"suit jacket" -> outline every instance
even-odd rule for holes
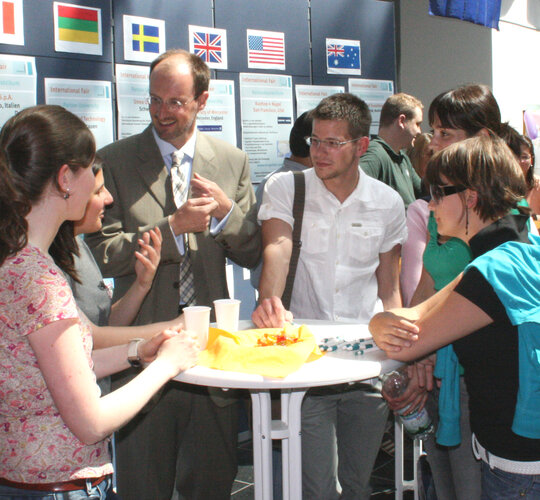
[[[134,267],[134,252],[138,247],[137,241],[142,232],[158,226],[163,236],[161,260],[151,289],[141,307],[135,323],[140,324],[171,319],[177,316],[179,300],[179,265],[182,259],[166,218],[176,209],[173,198],[170,177],[149,125],[142,133],[110,144],[98,152],[104,160],[105,185],[115,199],[113,205],[106,210],[102,230],[86,237],[86,241],[91,248],[104,276],[115,278],[115,299],[122,297],[135,278]],[[193,269],[197,304],[212,306],[212,300],[228,297],[225,270],[226,256],[243,267],[253,267],[260,257],[261,245],[259,227],[256,221],[255,200],[250,178],[248,158],[244,152],[222,141],[198,132],[193,163],[193,171],[217,183],[233,202],[233,209],[223,230],[214,237],[207,231],[188,235]]]

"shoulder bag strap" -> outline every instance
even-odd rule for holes
[[[302,244],[301,239],[301,234],[305,200],[305,177],[303,171],[293,171],[294,181],[294,189],[295,187],[293,206],[293,215],[294,221],[292,239],[293,246],[285,288],[282,297],[282,302],[286,310],[289,309],[298,261]]]

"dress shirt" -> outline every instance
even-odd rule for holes
[[[187,176],[191,181],[197,134],[197,129],[194,133],[186,142],[180,150],[183,154],[183,158],[181,164],[182,169],[187,169]],[[153,128],[153,135],[161,154],[169,175],[171,170],[173,161],[172,156],[178,149],[168,142],[161,139]],[[224,218],[220,221],[213,217],[211,218],[210,231],[212,236],[217,235],[224,227],[232,210],[232,206],[231,209]],[[175,235],[171,228],[178,248],[181,255],[184,255],[184,241],[183,234]]]
[[[305,171],[306,187],[305,206],[301,237],[302,245],[294,284],[290,309],[296,317],[313,319],[340,320],[357,320],[367,323],[374,313],[382,309],[382,303],[377,295],[378,287],[375,273],[379,263],[379,254],[390,251],[395,245],[403,243],[407,236],[404,204],[398,193],[389,187],[365,174],[360,170],[358,186],[342,204],[327,188],[311,168]],[[258,216],[259,220],[279,219],[293,226],[292,212],[294,193],[293,172],[274,174],[267,182]]]

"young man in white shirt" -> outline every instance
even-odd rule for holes
[[[280,327],[295,316],[308,319],[353,320],[366,323],[376,311],[401,305],[398,275],[400,248],[406,237],[405,212],[402,199],[393,189],[363,173],[358,166],[359,159],[369,146],[368,136],[371,117],[366,103],[351,94],[336,94],[323,100],[313,112],[313,129],[310,139],[313,168],[305,172],[306,185],[304,213],[301,237],[302,244],[289,311],[284,309],[281,299],[284,290],[292,248],[294,182],[292,173],[275,174],[267,182],[258,219],[262,221],[263,243],[263,267],[260,285],[260,302],[252,317],[257,327]],[[302,432],[303,500],[368,499],[371,491],[369,480],[385,427],[387,408],[377,391],[363,383],[311,390],[305,398],[302,409]]]

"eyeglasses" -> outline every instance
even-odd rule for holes
[[[161,98],[151,95],[149,98],[150,106],[159,107],[165,105],[168,110],[173,112],[178,111],[184,107],[188,104],[196,99],[196,97],[183,101],[179,99],[171,99],[164,102]]]
[[[447,196],[465,191],[468,188],[464,186],[450,186],[430,185],[430,192],[432,200],[436,203],[438,203],[446,196]]]
[[[331,140],[321,140],[317,138],[313,137],[306,137],[305,139],[308,146],[316,148],[320,147],[321,145],[325,145],[328,149],[333,150],[337,150],[341,148],[345,144],[358,141],[360,138],[353,139],[345,141]]]

